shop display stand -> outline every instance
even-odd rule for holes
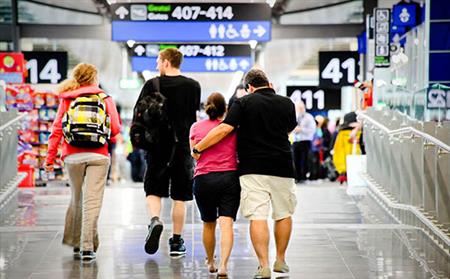
[[[46,173],[44,167],[44,163],[47,156],[48,139],[50,135],[52,124],[56,116],[58,105],[58,98],[56,94],[49,92],[39,92],[34,90],[28,85],[11,85],[7,90],[7,103],[8,107],[13,107],[23,112],[27,112],[27,115],[22,123],[19,133],[18,162],[19,166],[19,170],[28,173],[27,177],[19,187],[46,186],[49,180],[63,180],[63,169],[61,159],[56,159],[54,167],[54,173]],[[61,151],[59,148],[58,152],[60,155]]]

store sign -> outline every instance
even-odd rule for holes
[[[4,52],[0,52],[0,80],[2,80],[6,83],[23,83],[24,77],[24,69],[25,71],[24,62],[24,57],[22,53]]]
[[[26,60],[26,67],[28,71],[26,82],[32,84],[47,83],[56,84],[67,78],[68,64],[68,57],[67,52],[57,52],[35,51],[29,52],[23,52]]]
[[[416,22],[417,22],[416,18],[417,14],[417,5],[415,4],[401,3],[393,6],[392,16],[393,18],[393,25],[398,26],[412,27],[416,26]]]
[[[428,89],[427,96],[427,108],[430,109],[450,109],[450,89],[436,88],[431,87]]]
[[[258,3],[248,4],[244,3],[230,4],[226,3],[210,4],[188,3],[123,3],[111,5],[113,13],[112,30],[112,40],[117,41],[123,41],[132,40],[141,42],[246,42],[250,40],[263,41],[269,41],[271,37],[271,10],[269,5],[265,3]]]
[[[404,36],[407,32],[407,28],[403,26],[391,26],[390,34],[391,46],[390,44],[391,54],[392,56],[392,43],[401,45],[399,46],[404,46],[406,43],[406,36]],[[403,39],[400,38],[404,37],[403,38]]]
[[[301,100],[305,103],[306,111],[320,111],[334,109],[341,109],[341,94],[340,90],[330,89],[325,89],[320,87],[310,86],[287,86],[287,96],[291,98],[294,103]]]
[[[374,10],[375,18],[375,67],[390,67],[390,33],[389,35],[390,29],[390,9],[382,8],[377,8]]]
[[[339,89],[344,86],[353,86],[353,85],[359,74],[359,56],[358,52],[344,51],[332,51],[330,52],[319,52],[319,71],[320,75],[319,80],[319,86],[322,88]]]
[[[157,64],[157,58],[160,51],[166,48],[178,48],[183,55],[183,62],[180,69],[186,72],[224,72],[247,71],[252,67],[251,50],[249,45],[233,45],[211,44],[136,44],[132,50],[133,54],[132,59],[132,70],[138,72],[142,72],[146,70],[155,71]]]

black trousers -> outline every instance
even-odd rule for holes
[[[293,150],[294,160],[296,171],[296,179],[297,181],[306,180],[306,174],[307,174],[309,170],[308,161],[308,155],[310,151],[311,147],[311,141],[300,141],[298,142],[294,142],[293,145]]]

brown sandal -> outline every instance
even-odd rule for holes
[[[216,277],[218,279],[228,279],[228,277],[227,273],[221,274],[218,273]]]
[[[205,265],[206,264],[210,273],[216,273],[218,270],[217,266],[216,268],[216,264],[215,259],[212,264],[208,264],[208,261],[206,257],[205,261]]]

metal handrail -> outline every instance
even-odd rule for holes
[[[433,231],[433,233],[437,236],[450,248],[450,238],[446,234],[436,227],[434,223],[430,220],[417,208],[411,205],[404,204],[395,202],[390,199],[380,191],[376,184],[378,184],[368,173],[362,173],[363,177],[365,177],[369,187],[371,191],[379,197],[386,204],[391,208],[396,209],[403,210],[411,212],[425,225]]]
[[[450,152],[450,146],[436,138],[430,135],[416,129],[412,127],[407,127],[394,130],[391,130],[382,124],[366,114],[360,112],[357,116],[367,120],[372,124],[389,135],[396,135],[408,133],[411,133],[423,138],[427,141],[432,143],[442,149],[448,151],[446,152]]]
[[[25,113],[20,113],[17,117],[9,121],[1,126],[0,127],[0,132],[5,129],[7,128],[24,117],[27,114]]]

